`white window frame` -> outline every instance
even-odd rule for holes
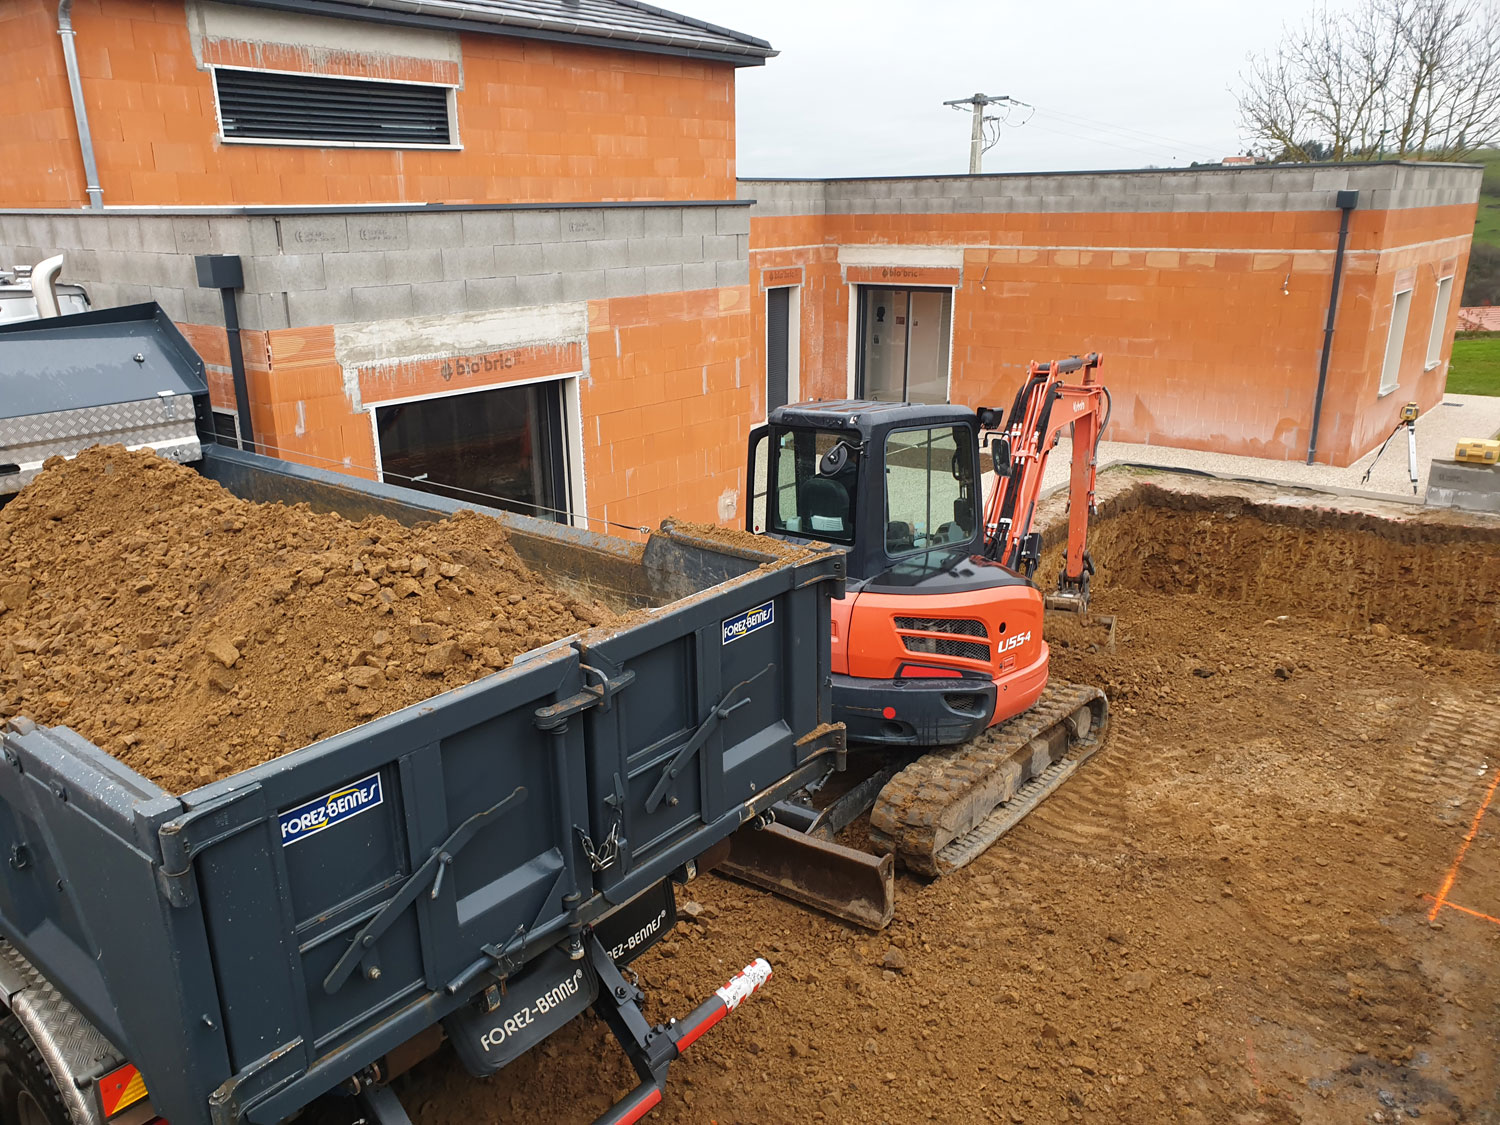
[[[240,428],[238,410],[215,407],[211,407],[211,413],[215,415],[224,415],[232,420],[235,440],[238,448],[244,449],[245,445]]]
[[[952,403],[953,380],[957,315],[957,285],[941,283],[916,283],[884,286],[871,282],[848,283],[849,303],[849,322],[846,367],[846,398],[855,399],[857,391],[857,371],[859,312],[859,288],[864,287],[899,289],[947,290],[951,291],[948,362],[945,383],[945,402]]]
[[[441,391],[432,393],[364,401],[363,406],[369,418],[374,455],[374,468],[379,481],[386,482],[381,453],[377,414],[378,408],[502,389],[507,389],[546,383],[562,383],[561,398],[563,403],[565,440],[563,444],[564,472],[569,488],[567,524],[586,531],[589,525],[584,466],[583,433],[580,394],[581,372],[572,372]],[[394,481],[395,485],[404,485],[404,481]]]
[[[1413,287],[1409,286],[1394,293],[1386,343],[1381,370],[1381,380],[1377,397],[1383,397],[1399,389],[1401,360],[1408,328]],[[1401,299],[1404,295],[1406,299],[1405,308],[1401,309]],[[1395,334],[1398,321],[1401,329],[1399,337]]]
[[[241,67],[215,64],[208,67],[212,80],[217,138],[220,143],[279,147],[352,148],[411,150],[460,151],[463,147],[459,133],[456,106],[456,85],[451,83],[427,82],[379,77],[320,73],[272,68]],[[382,84],[402,84],[445,89],[450,140],[448,144],[392,143],[293,139],[231,137],[224,134],[217,76],[220,70],[280,74]]]
[[[802,284],[770,286],[765,289],[766,313],[766,389],[765,402],[769,404],[769,353],[770,345],[769,328],[769,294],[776,289],[787,289],[791,291],[788,297],[788,336],[787,403],[792,404],[801,402],[800,383],[800,321],[801,317],[800,300]]]
[[[1432,324],[1430,331],[1424,370],[1430,371],[1440,365],[1442,347],[1446,325],[1451,307],[1452,286],[1454,277],[1452,274],[1439,278],[1434,301]]]

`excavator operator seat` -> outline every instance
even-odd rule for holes
[[[836,478],[814,477],[799,482],[798,508],[801,513],[808,521],[809,529],[816,533],[844,536],[851,533],[851,514],[850,495],[846,485]]]

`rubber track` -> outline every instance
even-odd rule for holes
[[[1108,728],[1108,703],[1100,689],[1085,685],[1058,683],[1049,685],[1035,706],[967,743],[927,753],[897,774],[881,792],[871,815],[871,840],[878,850],[893,852],[906,869],[929,876],[946,874],[971,862],[1051,793],[1102,744]],[[1091,725],[1085,737],[1078,739],[1069,720],[1081,711],[1090,711]],[[1036,751],[1043,744],[1050,744],[1041,761]]]

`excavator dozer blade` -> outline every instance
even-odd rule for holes
[[[733,834],[729,858],[715,868],[715,872],[762,888],[836,918],[876,931],[888,925],[894,913],[894,859],[892,855],[875,856],[775,824],[760,829],[746,827]]]

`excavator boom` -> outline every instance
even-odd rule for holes
[[[990,439],[997,475],[985,507],[986,553],[1030,578],[1040,558],[1040,536],[1031,530],[1049,456],[1064,429],[1072,426],[1072,458],[1069,482],[1069,517],[1067,550],[1058,589],[1085,602],[1092,565],[1087,552],[1088,521],[1094,510],[1098,444],[1110,412],[1110,393],[1095,377],[1103,359],[1097,352],[1082,356],[1031,364],[1002,429]]]

